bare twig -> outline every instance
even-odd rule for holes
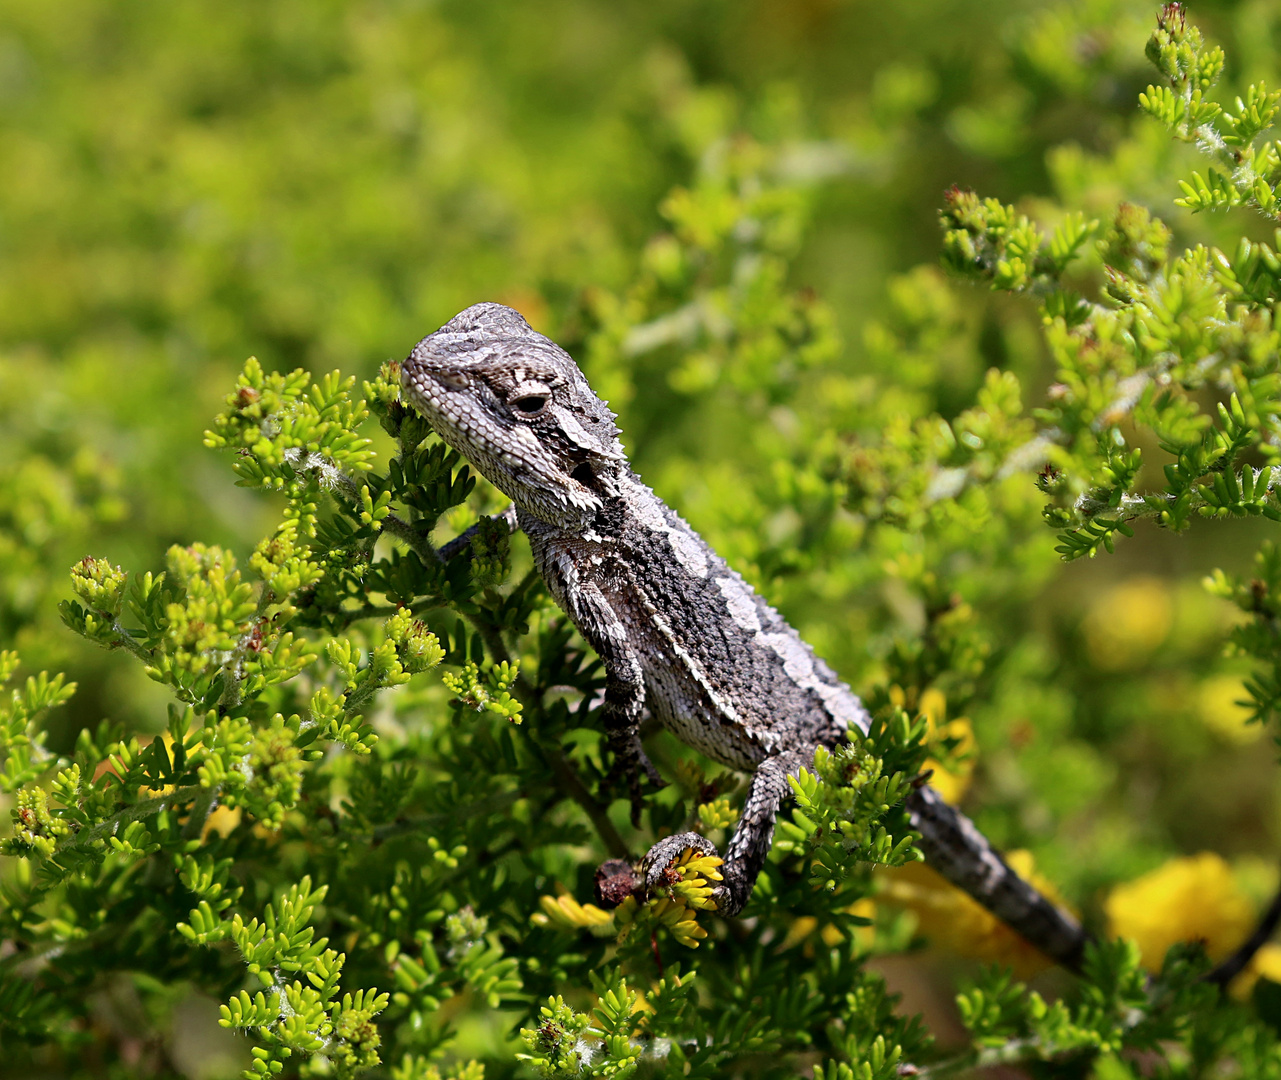
[[[606,806],[597,801],[583,783],[576,771],[558,748],[540,745],[540,749],[556,777],[562,790],[582,808],[589,818],[611,855],[617,858],[626,859],[630,858],[628,846],[609,819]]]
[[[1281,887],[1260,919],[1253,933],[1238,949],[1204,976],[1204,981],[1217,985],[1221,990],[1225,990],[1232,980],[1245,969],[1262,946],[1272,937],[1281,921]]]
[[[197,795],[189,813],[188,819],[183,828],[182,835],[184,839],[197,839],[202,836],[205,824],[210,814],[215,807],[220,790],[220,785],[214,785]]]

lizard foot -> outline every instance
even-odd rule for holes
[[[596,895],[599,903],[606,908],[616,907],[630,895],[643,903],[674,883],[672,865],[688,848],[703,856],[720,857],[716,846],[700,834],[688,832],[664,838],[653,845],[638,868],[623,860],[609,860],[602,864],[596,874]],[[751,883],[744,880],[736,865],[723,864],[721,868],[724,879],[714,890],[711,897],[721,915],[731,918],[743,909],[751,892]]]
[[[721,857],[713,843],[697,833],[687,832],[662,839],[651,848],[644,858],[639,871],[641,880],[637,889],[638,899],[652,897],[656,891],[670,884],[671,865],[687,849],[693,849],[697,854]],[[720,870],[722,880],[710,895],[722,917],[734,917],[742,911],[751,896],[755,875],[748,876],[741,859],[730,857],[723,860]]]
[[[633,827],[639,827],[644,802],[641,790],[641,771],[658,788],[666,786],[666,782],[646,754],[637,735],[609,743],[615,759],[603,782],[603,790],[606,794],[625,782],[631,809],[630,817]]]
[[[719,852],[713,843],[697,833],[687,832],[663,838],[652,846],[641,863],[639,887],[647,898],[652,896],[660,889],[672,883],[670,864],[679,858],[686,849],[692,849],[700,855],[719,857]],[[722,887],[712,894],[720,908]]]

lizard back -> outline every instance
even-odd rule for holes
[[[677,737],[719,762],[746,770],[787,746],[842,743],[851,725],[865,732],[871,719],[859,700],[774,608],[767,604],[698,534],[631,472],[620,479],[621,494],[607,500],[587,531],[570,533],[521,516],[539,568],[555,597],[590,641],[602,631],[577,617],[569,595],[588,581],[595,584],[621,622],[641,661],[650,709]]]

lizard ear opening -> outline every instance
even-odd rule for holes
[[[570,477],[591,490],[599,490],[599,484],[598,479],[590,463],[585,461],[576,466],[570,473]]]

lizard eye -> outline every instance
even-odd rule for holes
[[[534,417],[542,413],[550,397],[550,389],[542,383],[526,383],[518,387],[508,402],[518,414],[524,417]]]
[[[541,395],[529,395],[516,399],[513,403],[518,410],[528,415],[533,415],[538,413],[544,408],[546,401],[546,397]]]

